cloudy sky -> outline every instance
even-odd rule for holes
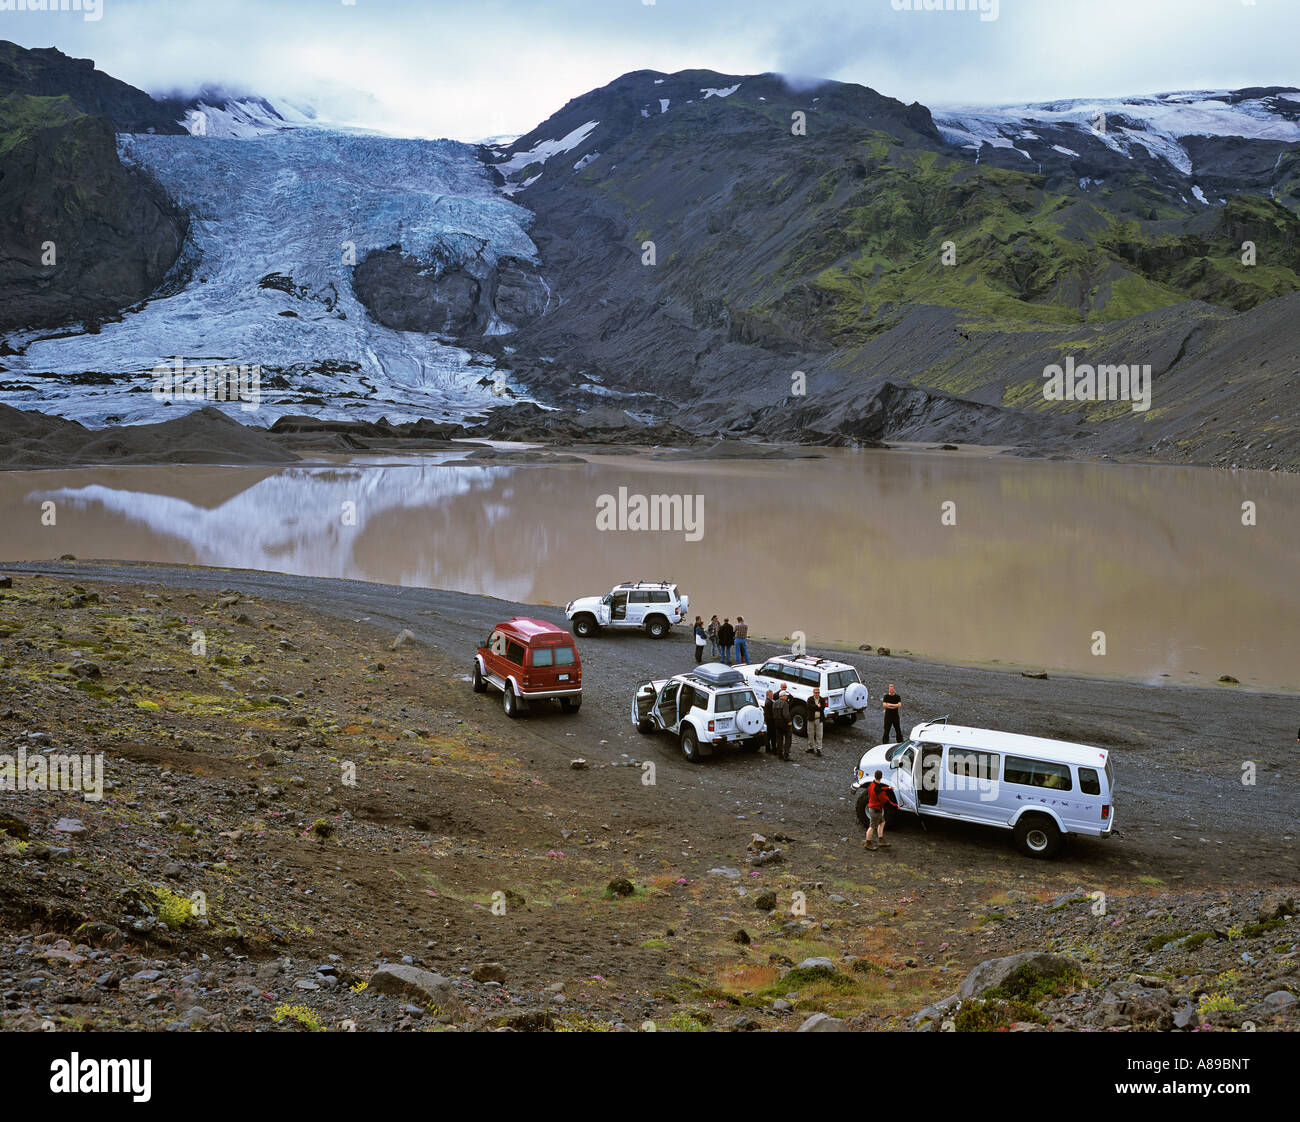
[[[996,0],[996,19],[965,12],[895,11],[923,0],[203,0],[103,0],[98,20],[77,12],[5,11],[27,0],[0,0],[0,36],[27,46],[56,46],[152,93],[195,92],[206,84],[315,103],[332,119],[409,135],[467,138],[526,132],[571,98],[630,70],[704,68],[738,74],[768,72],[860,82],[901,100],[936,105],[989,104],[1253,85],[1300,84],[1300,0]]]

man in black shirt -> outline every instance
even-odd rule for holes
[[[766,696],[763,706],[763,711],[767,733],[766,744],[766,752],[771,753],[777,752],[777,737],[774,713],[773,714],[774,692],[770,689],[766,691]]]
[[[902,701],[901,695],[896,692],[894,684],[890,683],[888,691],[882,698],[882,706],[884,710],[884,727],[883,742],[889,743],[891,727],[897,734],[897,741],[903,741],[900,722],[900,712]]]
[[[732,664],[733,647],[735,639],[735,631],[728,618],[725,618],[718,631],[718,643],[722,661],[728,665]]]
[[[790,702],[789,695],[783,685],[780,691],[776,696],[773,702],[773,715],[777,732],[777,750],[783,760],[788,760],[792,741]]]

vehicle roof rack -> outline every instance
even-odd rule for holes
[[[683,676],[713,687],[744,685],[746,681],[743,675],[733,668],[721,663],[706,663],[695,668]]]

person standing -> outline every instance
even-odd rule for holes
[[[889,743],[891,727],[897,734],[897,738],[900,742],[904,739],[901,732],[900,713],[902,702],[901,695],[896,692],[894,684],[890,683],[888,691],[882,698],[882,705],[884,712],[884,732],[882,742]]]
[[[882,782],[882,772],[876,769],[872,782],[868,784],[868,816],[869,824],[863,844],[864,848],[874,850],[880,847],[889,847],[889,843],[884,841],[885,821],[888,806],[898,807],[891,788]]]
[[[701,617],[697,615],[694,626],[695,657],[695,661],[697,665],[703,662],[705,646],[707,642],[707,633]]]
[[[748,626],[743,616],[738,616],[734,629],[735,633],[736,661],[741,664],[749,663],[749,655],[747,642],[748,634]]]
[[[773,701],[773,716],[777,732],[777,750],[783,760],[789,761],[792,734],[791,725],[790,700],[784,684]]]
[[[811,697],[807,700],[807,729],[809,745],[806,751],[820,757],[824,755],[822,748],[825,715],[827,710],[828,700],[820,694],[820,687],[814,687]]]
[[[765,725],[767,734],[765,751],[773,754],[776,750],[776,728],[774,712],[774,691],[768,688],[763,706]]]
[[[714,613],[707,627],[707,634],[710,645],[710,655],[711,659],[715,660],[719,657],[718,642],[718,631],[720,626],[718,618]]]
[[[728,617],[725,617],[718,631],[718,643],[721,653],[722,661],[728,665],[732,665],[732,658],[735,633]]]

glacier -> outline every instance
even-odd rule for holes
[[[192,218],[182,257],[154,297],[93,333],[43,330],[10,335],[0,399],[15,407],[59,414],[92,426],[160,421],[203,403],[154,400],[152,369],[179,356],[189,365],[252,364],[262,368],[261,405],[254,413],[216,402],[243,423],[268,425],[285,413],[352,419],[456,420],[502,402],[502,384],[489,360],[438,337],[389,329],[374,321],[353,294],[349,269],[370,250],[397,245],[422,260],[482,259],[492,266],[503,255],[538,260],[528,229],[532,214],[499,191],[472,146],[458,141],[408,139],[306,124],[307,115],[249,102],[205,112],[207,136],[118,135],[121,159],[149,173]]]

